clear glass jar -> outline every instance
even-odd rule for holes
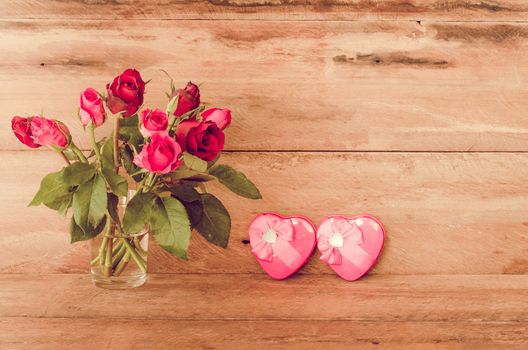
[[[139,233],[132,235],[125,235],[117,226],[112,224],[107,220],[107,226],[103,232],[90,241],[91,261],[91,274],[92,280],[96,286],[109,289],[124,289],[138,287],[144,284],[147,279],[147,262],[149,233],[147,228]],[[118,209],[118,213],[121,219],[127,204],[136,191],[129,191],[128,196],[120,198]]]

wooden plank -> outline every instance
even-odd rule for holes
[[[123,349],[140,349],[151,348],[155,342],[156,349],[174,349],[175,343],[181,348],[244,349],[254,348],[293,349],[319,349],[323,347],[333,349],[366,349],[384,347],[392,349],[427,349],[431,348],[466,349],[521,349],[527,345],[526,322],[371,322],[304,320],[300,321],[270,320],[249,321],[245,320],[212,320],[204,321],[184,320],[160,320],[68,318],[0,318],[0,346],[9,349],[89,349],[100,348]]]
[[[0,275],[0,317],[105,318],[199,320],[221,320],[225,319],[242,320],[325,320],[383,322],[443,322],[458,321],[503,322],[528,322],[527,296],[528,275],[496,275],[482,276],[460,275],[425,276],[371,276],[352,283],[345,282],[336,276],[326,275],[306,275],[282,281],[273,280],[263,275],[235,274],[188,275],[150,274],[148,283],[140,289],[118,292],[93,287],[89,274],[59,274],[55,275]]]
[[[12,115],[44,113],[48,116],[64,119],[81,145],[87,148],[88,142],[75,115],[79,92],[88,85],[100,89],[125,67],[135,65],[142,71],[145,79],[153,79],[147,88],[146,106],[163,108],[167,101],[163,93],[167,88],[167,79],[159,69],[163,68],[174,75],[178,86],[183,86],[188,79],[202,83],[202,94],[208,103],[234,109],[234,123],[227,133],[227,150],[296,150],[525,151],[528,147],[528,120],[525,115],[528,90],[528,24],[501,23],[371,22],[218,21],[106,21],[0,20],[1,41],[0,74],[0,149],[19,149],[23,147],[11,134],[8,124]],[[109,131],[110,122],[100,132]]]
[[[19,0],[0,3],[0,18],[17,18],[120,19],[251,19],[342,20],[372,19],[411,20],[430,19],[453,20],[494,20],[527,21],[528,7],[523,0],[348,0],[312,0],[308,1],[298,0],[287,1],[273,0],[269,1],[249,0],[207,1],[203,0],[183,1],[169,1],[163,0],[145,1],[94,2],[78,1],[38,1]]]
[[[225,250],[208,244],[197,234],[193,234],[188,261],[182,261],[157,248],[151,249],[150,268],[151,272],[211,273],[262,273],[245,243],[248,223],[260,211],[275,211],[286,215],[305,214],[317,224],[325,215],[336,213],[353,215],[367,212],[378,216],[387,228],[387,242],[381,257],[372,274],[479,274],[528,273],[527,216],[528,198],[525,194],[526,180],[525,172],[518,170],[528,168],[528,154],[494,153],[284,153],[252,153],[224,153],[221,162],[232,165],[244,172],[258,185],[264,197],[260,202],[242,199],[213,184],[207,188],[224,201],[232,216],[233,225],[229,247]],[[0,170],[0,202],[5,203],[0,221],[0,272],[8,273],[85,272],[89,263],[85,244],[70,246],[67,231],[68,221],[46,208],[26,208],[27,204],[36,191],[42,175],[62,167],[61,159],[50,152],[30,151],[4,152],[0,156],[3,166]],[[308,273],[332,273],[320,260],[316,252],[311,261],[302,271]]]

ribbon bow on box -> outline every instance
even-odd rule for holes
[[[281,218],[270,215],[264,215],[253,223],[250,229],[250,239],[252,246],[251,252],[259,259],[270,262],[276,257],[289,267],[297,265],[299,261],[304,259],[301,255],[291,244],[295,238],[295,230],[291,219]]]
[[[343,257],[350,262],[357,262],[371,259],[370,255],[360,246],[364,243],[362,231],[355,222],[350,222],[344,219],[337,218],[332,221],[332,230],[327,230],[319,231],[318,247],[322,254],[320,258],[323,261],[331,265],[341,265]]]

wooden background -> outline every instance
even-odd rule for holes
[[[521,0],[334,0],[118,1],[5,1],[0,1],[0,231],[0,349],[93,348],[286,348],[461,348],[528,348],[528,174],[528,2]],[[149,82],[145,106],[162,107],[168,82],[160,68],[172,73],[180,87],[188,80],[202,83],[204,101],[231,108],[235,113],[222,161],[243,170],[261,189],[263,201],[242,200],[216,185],[212,189],[226,203],[234,222],[228,250],[210,246],[197,234],[192,239],[189,261],[183,262],[153,246],[149,260],[150,279],[146,286],[129,292],[110,292],[93,287],[88,277],[88,246],[68,244],[67,221],[45,208],[26,208],[43,175],[62,166],[60,159],[50,152],[26,150],[10,132],[11,116],[40,113],[64,120],[84,147],[88,142],[75,115],[79,92],[89,85],[100,89],[129,65],[138,68]],[[317,224],[325,215],[370,213],[380,218],[387,228],[387,242],[380,261],[366,278],[351,284],[340,280],[315,256],[296,277],[279,283],[264,275],[249,252],[246,229],[253,216],[262,211],[307,215]]]

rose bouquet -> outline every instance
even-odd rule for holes
[[[259,191],[245,175],[227,165],[217,163],[224,145],[224,130],[231,124],[231,113],[228,109],[208,108],[201,104],[199,87],[190,82],[182,89],[177,90],[171,78],[166,110],[142,108],[146,84],[137,70],[127,69],[106,86],[106,93],[102,94],[90,87],[81,93],[78,114],[80,121],[89,135],[91,146],[89,153],[80,149],[74,142],[66,125],[57,120],[36,116],[24,118],[17,116],[12,119],[12,131],[20,141],[31,148],[48,147],[62,156],[67,165],[60,170],[45,176],[30,206],[43,204],[65,216],[71,207],[73,213],[70,223],[71,242],[92,240],[92,276],[97,285],[141,285],[146,279],[148,233],[152,234],[156,243],[169,252],[183,259],[187,259],[187,252],[193,227],[210,242],[222,247],[227,246],[231,226],[229,213],[218,199],[207,191],[205,184],[210,181],[217,180],[238,195],[253,199],[261,198]],[[114,125],[112,134],[97,141],[94,130],[104,124],[110,118]]]

